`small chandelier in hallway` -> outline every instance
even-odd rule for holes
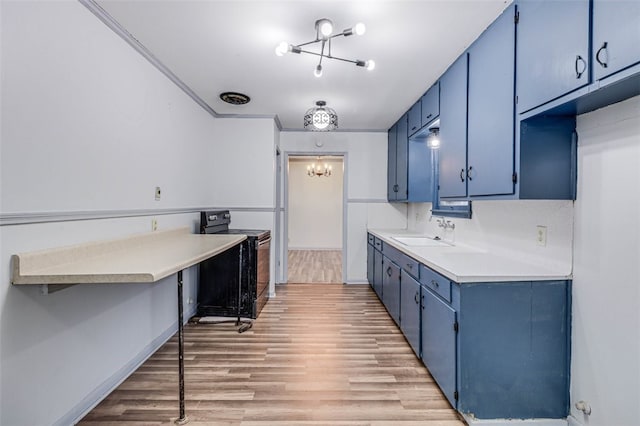
[[[319,156],[317,159],[318,163],[313,163],[307,166],[307,175],[311,177],[315,177],[316,176],[320,177],[324,176],[327,177],[331,176],[332,172],[332,166],[324,162],[324,165],[320,164],[321,159]]]

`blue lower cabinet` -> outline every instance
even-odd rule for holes
[[[420,283],[409,274],[402,270],[401,273],[401,288],[400,311],[400,327],[406,339],[417,356],[420,356],[420,342],[421,338],[420,333]]]
[[[373,288],[379,298],[382,300],[383,280],[383,256],[381,252],[375,249],[373,254],[374,258],[374,271]]]
[[[375,250],[373,244],[367,244],[367,280],[371,287],[374,288],[374,273],[375,261],[374,252]]]
[[[441,389],[453,407],[457,407],[456,364],[457,354],[456,345],[457,316],[455,310],[423,285],[421,294],[422,300],[422,360]]]
[[[507,418],[519,419],[532,418],[565,419],[569,414],[570,316],[570,281],[550,281],[546,282],[525,282],[464,284],[460,286],[458,349],[458,389],[459,397],[457,409],[464,414],[472,415],[480,419]]]
[[[400,267],[385,256],[383,256],[383,275],[382,296],[382,300],[389,314],[398,325],[400,324]]]

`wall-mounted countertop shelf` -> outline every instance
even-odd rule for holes
[[[236,245],[246,239],[246,235],[214,235],[192,234],[187,227],[170,230],[150,232],[112,240],[93,242],[71,246],[12,255],[12,285],[43,285],[43,294],[74,284],[113,283],[148,283],[155,282],[222,252]],[[55,285],[50,290],[49,285]]]

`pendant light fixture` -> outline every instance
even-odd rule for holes
[[[276,55],[281,56],[288,52],[299,54],[304,53],[314,55],[320,57],[318,65],[314,68],[314,75],[321,78],[323,71],[322,60],[325,58],[330,59],[334,59],[355,64],[357,66],[366,68],[368,70],[372,70],[376,67],[373,60],[362,61],[364,60],[352,60],[338,57],[331,55],[331,44],[333,39],[340,36],[348,37],[354,34],[359,35],[363,35],[366,31],[366,26],[362,23],[358,23],[353,27],[334,34],[334,26],[331,20],[325,18],[315,21],[316,37],[314,40],[296,45],[285,42],[280,43],[275,50]],[[302,49],[303,47],[320,42],[320,51],[316,52]]]
[[[327,163],[321,164],[322,157],[317,157],[318,163],[313,163],[307,166],[307,175],[310,177],[327,177],[331,176],[332,172],[332,166]]]
[[[308,110],[307,111],[304,116],[304,126],[305,130],[316,131],[330,131],[336,129],[338,126],[338,117],[336,112],[332,108],[326,107],[326,102],[321,100],[316,102],[316,106]]]

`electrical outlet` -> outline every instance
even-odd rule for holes
[[[546,246],[547,240],[547,227],[545,226],[537,226],[537,238],[536,236],[537,245],[542,246]]]
[[[155,200],[158,201],[161,199],[161,189],[159,186],[155,188]]]
[[[156,218],[153,218],[151,222],[151,225],[152,231],[156,231],[158,228],[158,222]]]

